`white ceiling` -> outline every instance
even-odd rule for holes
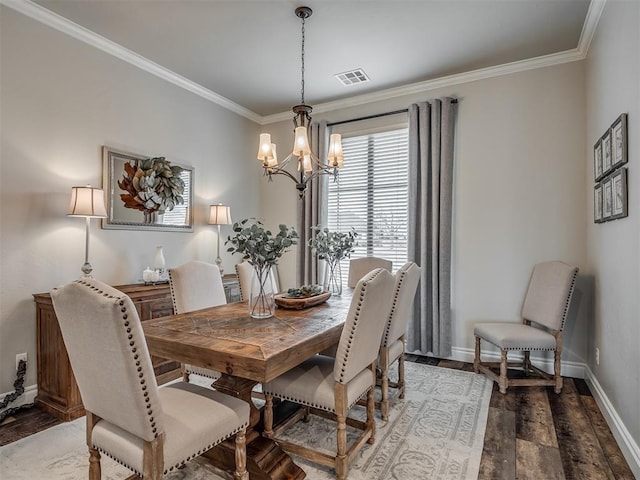
[[[433,80],[439,78],[560,53],[578,51],[583,27],[589,25],[589,0],[426,0],[422,1],[380,0],[261,0],[36,0],[36,4],[26,1],[46,16],[53,12],[89,30],[82,36],[101,36],[147,59],[201,87],[249,110],[258,118],[290,111],[290,107],[300,101],[300,20],[293,14],[296,6],[307,5],[314,10],[306,24],[305,102],[314,105]],[[355,68],[363,68],[372,81],[359,85],[343,86],[332,75]],[[63,19],[57,19],[55,24],[77,27]],[[0,0],[12,8],[16,0]]]

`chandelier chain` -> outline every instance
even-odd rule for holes
[[[304,92],[305,90],[305,42],[305,16],[301,16],[302,24],[301,31],[302,35],[301,50],[301,104],[305,104]]]

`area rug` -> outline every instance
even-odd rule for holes
[[[484,376],[466,372],[406,362],[407,395],[405,399],[395,403],[386,422],[381,421],[377,411],[376,444],[364,447],[350,466],[348,478],[354,480],[469,480],[477,478],[482,451],[492,385]],[[88,455],[85,443],[85,420],[81,418],[72,422],[62,424],[0,448],[0,478],[4,480],[85,480],[88,473]],[[319,450],[332,451],[335,447],[335,423],[313,416],[310,424],[300,422],[286,432],[289,437]],[[166,476],[168,480],[225,479],[211,467],[201,460],[193,460],[185,468]],[[333,469],[316,465],[294,455],[294,460],[307,474],[308,480],[329,480],[335,478]],[[102,460],[102,480],[119,480],[127,477],[130,472],[103,455]],[[364,408],[357,407],[355,415],[364,418]]]

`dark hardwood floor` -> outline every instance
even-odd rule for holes
[[[592,396],[586,383],[579,379],[565,378],[563,392],[559,395],[554,393],[552,387],[526,387],[512,388],[504,395],[499,393],[494,382],[478,480],[549,480],[553,479],[582,480],[616,479],[631,480],[635,478]],[[60,423],[60,421],[34,407],[17,412],[0,426],[0,447]],[[472,365],[467,363],[408,355],[406,360],[460,370],[473,371]]]

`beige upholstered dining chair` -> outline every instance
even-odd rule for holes
[[[370,257],[366,257],[354,259],[351,259],[349,263],[348,286],[350,288],[354,288],[360,279],[369,272],[377,268],[384,268],[391,272],[392,268],[392,262],[388,260],[372,256]]]
[[[241,301],[246,301],[249,299],[251,283],[253,272],[253,266],[248,261],[244,261],[235,265],[236,275],[237,275],[239,284]],[[271,268],[271,276],[273,285],[274,293],[278,293],[280,291],[278,277],[277,266],[273,265]]]
[[[394,298],[383,335],[379,355],[378,364],[381,374],[381,398],[380,407],[382,419],[387,421],[390,402],[398,398],[404,398],[405,390],[404,358],[405,346],[405,338],[408,322],[410,316],[417,287],[420,280],[421,268],[413,262],[408,262],[400,268],[396,274],[395,283]],[[389,370],[391,365],[398,361],[398,380],[394,383],[389,382]],[[389,397],[389,386],[396,388],[395,396]]]
[[[144,479],[156,480],[235,434],[236,479],[248,480],[245,433],[249,420],[249,407],[246,402],[213,390],[182,382],[158,388],[138,313],[131,299],[120,291],[89,277],[52,290],[51,296],[65,344],[86,412],[86,438],[89,451],[89,480],[101,479],[100,456],[106,454]]]
[[[334,467],[339,480],[346,480],[349,462],[365,443],[373,443],[375,436],[374,405],[375,365],[383,332],[391,305],[393,294],[394,276],[385,269],[377,269],[364,276],[356,286],[338,346],[336,358],[316,355],[275,379],[263,385],[266,400],[264,414],[264,435],[275,439],[283,449],[321,464]],[[314,450],[306,446],[292,443],[277,437],[281,431],[300,417],[300,414],[277,430],[273,430],[273,397],[294,402],[305,406],[305,416],[309,411],[333,418],[337,421],[337,453],[332,455]],[[367,398],[366,423],[347,417],[348,412],[365,394]],[[347,450],[346,423],[363,431]]]
[[[561,364],[562,342],[562,334],[574,289],[578,268],[559,261],[549,261],[535,265],[529,283],[521,313],[522,323],[477,323],[474,329],[475,341],[474,369],[476,373],[481,372],[498,383],[500,392],[504,394],[509,386],[552,385],[556,393],[560,393],[562,388]],[[533,365],[530,360],[531,350],[554,351],[554,374],[550,375]],[[481,362],[481,339],[498,347],[501,352],[501,362]],[[509,379],[507,370],[509,366],[523,368],[526,378]],[[508,362],[507,353],[514,350],[523,351],[523,362]],[[528,376],[531,370],[540,376],[536,378]],[[499,375],[493,370],[497,365],[500,370]]]
[[[169,269],[169,282],[175,314],[180,314],[227,303],[221,274],[217,265],[199,261],[191,261],[179,266]],[[184,380],[188,382],[191,374],[195,374],[214,380],[220,378],[221,373],[213,370],[188,364],[184,364],[182,368]]]

